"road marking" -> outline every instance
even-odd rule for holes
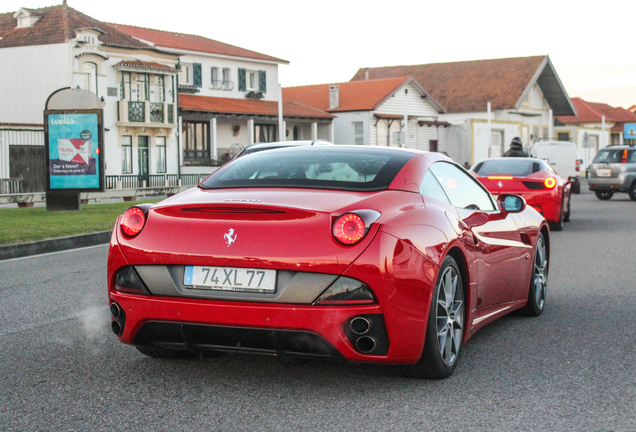
[[[47,253],[33,255],[22,257],[4,260],[0,260],[0,263],[22,260],[32,258],[58,254],[77,251],[86,250],[101,247],[109,246],[109,244],[102,244],[98,245],[90,246],[85,247],[65,250]]]

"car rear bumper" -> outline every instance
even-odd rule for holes
[[[116,303],[123,312],[116,320],[121,327],[120,340],[125,343],[139,346],[185,350],[240,351],[277,354],[284,353],[297,356],[342,358],[354,362],[403,363],[415,363],[421,354],[421,347],[417,348],[418,344],[401,344],[399,334],[395,338],[396,346],[390,346],[382,309],[380,305],[334,307],[303,305],[291,305],[217,301],[136,295],[113,291],[109,293],[111,304]],[[360,335],[351,331],[351,320],[361,316],[369,321],[369,330]],[[360,346],[366,350],[371,346],[375,347],[369,352],[362,352]]]

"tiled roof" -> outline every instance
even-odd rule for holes
[[[257,115],[278,116],[278,103],[275,101],[267,101],[248,99],[242,99],[211,97],[183,94],[179,94],[179,109],[187,111],[199,111],[226,114],[240,114]],[[321,118],[330,119],[334,118],[334,116],[321,110],[292,101],[283,101],[283,116],[288,117]]]
[[[449,112],[473,112],[485,111],[489,100],[494,110],[509,109],[515,109],[520,98],[546,58],[545,56],[528,57],[427,64],[419,65],[366,68],[359,69],[351,81],[365,80],[368,73],[368,79],[373,79],[411,75]]]
[[[106,45],[132,49],[148,49],[156,51],[162,51],[138,40],[108,25],[90,17],[65,5],[60,5],[38,9],[29,10],[34,14],[42,17],[31,26],[24,28],[16,28],[17,20],[13,18],[14,12],[0,14],[0,48],[39,45],[63,43],[76,37],[75,31],[79,29],[94,28],[102,32],[98,37],[99,41]]]
[[[604,103],[596,103],[584,101],[580,98],[576,97],[571,99],[577,111],[578,116],[560,116],[556,118],[563,123],[568,124],[597,123],[601,123],[604,115],[606,122],[629,123],[636,123],[636,114],[629,111],[623,108],[616,108]]]
[[[141,69],[170,72],[172,73],[176,73],[179,71],[177,69],[155,62],[144,62],[136,60],[123,60],[114,65],[113,67],[118,68],[126,68]]]
[[[316,108],[327,112],[369,111],[373,110],[383,101],[390,96],[411,77],[405,76],[398,77],[330,84],[322,84],[283,88],[283,99],[296,101]],[[339,85],[339,108],[329,110],[329,89],[330,85]]]
[[[150,42],[157,46],[172,49],[178,49],[230,56],[269,61],[280,63],[288,64],[288,61],[217,41],[200,36],[194,35],[171,32],[140,27],[110,23],[111,26],[135,38]]]

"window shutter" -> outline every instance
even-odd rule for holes
[[[239,91],[246,91],[246,69],[242,68],[238,68],[238,87]]]
[[[259,70],[259,91],[262,93],[266,93],[266,72],[261,70],[260,72]]]
[[[194,63],[193,66],[193,82],[194,86],[198,87],[202,87],[202,65],[199,63]]]

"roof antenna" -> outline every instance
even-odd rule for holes
[[[63,6],[67,6],[67,0],[63,0]]]

